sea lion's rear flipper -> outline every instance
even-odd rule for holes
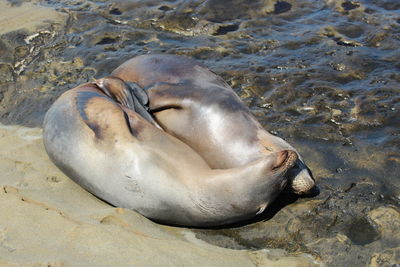
[[[96,80],[94,82],[97,86],[100,89],[108,96],[115,100],[120,104],[125,107],[127,107],[133,110],[134,110],[135,106],[134,98],[129,87],[124,83],[124,81],[118,78],[112,77],[107,77]]]
[[[162,129],[159,125],[154,119],[153,117],[148,110],[148,107],[141,104],[137,98],[135,97],[133,97],[134,105],[134,111],[137,113],[142,117],[160,129]]]
[[[125,84],[131,89],[131,91],[137,99],[143,106],[148,107],[149,101],[148,95],[147,94],[145,90],[135,83],[133,82],[126,82],[125,80]]]
[[[148,102],[149,102],[147,94],[144,90],[134,83],[127,83],[120,79],[115,77],[107,77],[96,80],[95,83],[105,94],[118,102],[121,106],[129,109],[136,112],[145,119],[157,127],[161,129],[159,125],[148,111]]]
[[[155,121],[153,117],[149,111],[149,99],[147,94],[146,91],[135,83],[131,82],[125,82],[126,85],[129,89],[132,100],[133,98],[134,105],[134,109],[130,109],[133,110],[145,119],[150,122],[157,127],[161,129],[161,128],[157,122]]]

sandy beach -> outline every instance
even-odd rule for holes
[[[8,126],[0,125],[0,203],[0,214],[0,266],[156,266],[266,266],[282,266],[288,264],[292,266],[317,266],[311,257],[305,255],[293,256],[279,250],[240,251],[216,247],[196,238],[190,229],[169,227],[156,224],[133,211],[110,206],[84,190],[63,174],[52,164],[44,150],[41,136],[42,130],[38,128],[30,128],[19,126]]]

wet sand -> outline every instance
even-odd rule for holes
[[[39,6],[31,2],[21,2],[21,4],[13,5],[6,1],[0,1],[0,34],[19,30],[23,30],[34,31],[41,27],[45,28],[58,23],[63,24],[66,17],[65,15],[56,11],[52,8]]]

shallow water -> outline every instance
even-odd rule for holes
[[[50,1],[39,2],[65,13],[67,18],[64,24],[51,26],[47,31],[31,32],[23,30],[4,34],[0,40],[0,114],[2,122],[38,126],[50,104],[64,91],[84,82],[107,75],[122,62],[134,56],[149,53],[167,53],[183,55],[195,58],[223,77],[242,98],[265,128],[287,140],[298,149],[316,177],[321,190],[320,195],[314,198],[297,199],[284,194],[277,203],[252,223],[224,229],[196,230],[197,237],[217,245],[234,248],[283,248],[292,252],[306,252],[314,255],[331,266],[362,265],[380,266],[400,262],[400,235],[391,228],[399,224],[400,184],[400,113],[400,2],[396,0],[368,1],[314,1],[310,0],[288,1],[255,0],[131,1],[82,1],[76,0]],[[10,1],[16,6],[22,1]]]

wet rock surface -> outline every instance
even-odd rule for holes
[[[36,1],[30,4],[57,11],[60,15],[55,19],[19,29],[1,25],[0,56],[0,122],[39,127],[47,108],[62,92],[92,79],[107,75],[122,62],[134,56],[149,53],[167,53],[184,55],[197,59],[226,80],[247,104],[265,128],[287,140],[299,150],[318,182],[321,192],[317,197],[297,199],[284,193],[274,205],[252,222],[220,229],[193,229],[197,237],[215,245],[236,249],[280,248],[293,253],[309,253],[331,266],[389,266],[400,262],[400,237],[394,226],[399,224],[400,184],[400,132],[399,128],[400,90],[400,6],[396,0],[374,1],[278,1],[268,0],[246,1],[201,0],[183,1],[83,1],[75,0],[53,1]],[[6,1],[7,5],[18,7],[24,4],[19,1]]]

